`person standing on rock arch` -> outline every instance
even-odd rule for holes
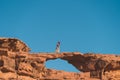
[[[60,53],[60,41],[58,41],[56,47],[55,53]]]

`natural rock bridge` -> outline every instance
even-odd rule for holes
[[[59,54],[53,53],[29,53],[30,49],[26,44],[21,41],[17,39],[11,38],[0,38],[0,80],[4,79],[5,80],[65,80],[100,80],[98,79],[105,80],[111,80],[115,79],[116,80],[120,79],[119,75],[120,76],[119,72],[120,68],[120,56],[115,55],[101,54],[95,54],[89,53],[83,54],[79,52],[63,52]],[[67,61],[74,66],[80,71],[81,71],[80,73],[70,72],[61,71],[57,70],[47,69],[45,66],[45,61],[56,59],[59,58]],[[117,74],[112,75],[112,72],[114,72]],[[117,79],[116,77],[117,75]]]

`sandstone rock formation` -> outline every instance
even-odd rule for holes
[[[19,40],[14,38],[0,38],[0,49],[2,50],[14,52],[18,52],[22,51],[25,52],[29,52],[30,50],[29,46],[28,48],[26,44]]]
[[[101,54],[97,54],[89,53],[83,54],[79,52],[63,52],[59,54],[53,53],[30,53],[30,48],[28,48],[26,44],[21,41],[17,39],[11,38],[0,38],[0,80],[120,80],[120,56],[116,55]],[[67,72],[59,70],[47,69],[45,66],[45,62],[49,60],[59,59],[57,58],[59,58],[68,61],[68,63],[69,63],[76,67],[81,72],[77,73],[73,72]]]

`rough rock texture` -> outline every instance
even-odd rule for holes
[[[0,38],[0,49],[3,50],[14,52],[18,52],[22,51],[25,52],[29,52],[30,51],[30,47],[29,49],[26,44],[19,40],[14,38]]]
[[[55,53],[30,53],[30,48],[29,48],[21,41],[17,39],[9,38],[0,38],[0,80],[120,80],[120,56],[114,55],[102,54],[98,54],[88,53],[84,54],[77,52],[63,52],[59,54]],[[78,73],[72,72],[67,72],[58,70],[48,69],[45,66],[45,62],[49,60],[53,60],[58,58],[68,61],[68,63],[72,64],[74,66],[79,70],[82,71]]]

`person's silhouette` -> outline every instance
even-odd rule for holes
[[[58,53],[60,53],[60,42],[58,41],[57,43],[55,52]]]

